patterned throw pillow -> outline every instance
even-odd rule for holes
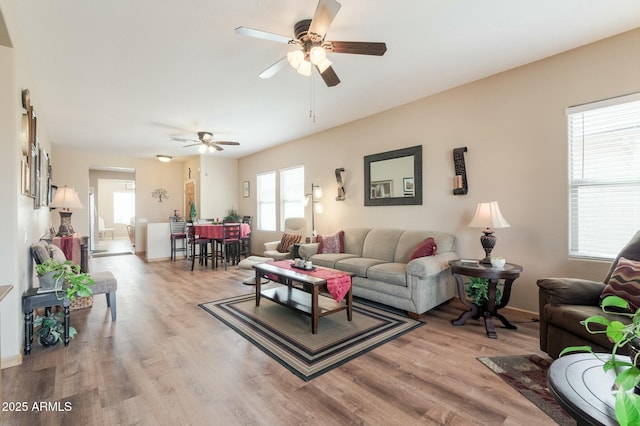
[[[326,236],[319,235],[317,238],[317,242],[319,243],[318,249],[318,253],[324,254],[331,253],[344,253],[344,231],[340,231],[335,234]]]
[[[295,235],[284,233],[282,238],[276,249],[278,252],[285,253],[289,252],[290,248],[292,245],[300,242],[302,237],[301,235]]]
[[[437,246],[434,239],[431,236],[417,246],[411,254],[409,259],[411,260],[422,257],[431,256],[435,254],[437,250]]]
[[[640,306],[640,262],[627,259],[621,256],[606,286],[602,293],[601,298],[611,295],[616,295],[627,301],[630,305],[633,311],[637,310]]]

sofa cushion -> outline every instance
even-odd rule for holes
[[[397,229],[372,229],[367,235],[364,243],[362,255],[363,258],[377,259],[385,262],[394,262],[395,253],[398,240],[404,231]]]
[[[340,231],[332,235],[323,236],[321,235],[317,236],[318,248],[318,253],[324,254],[337,253],[344,253],[344,231]]]
[[[280,242],[276,248],[277,251],[281,253],[285,253],[289,252],[290,248],[293,244],[299,243],[301,239],[301,235],[297,235],[284,233]]]
[[[605,333],[592,334],[588,332],[584,326],[580,322],[588,317],[596,315],[602,315],[613,321],[614,320],[622,321],[624,323],[629,323],[629,319],[619,315],[603,313],[599,306],[574,305],[567,305],[545,304],[543,316],[547,322],[574,335],[579,336],[586,341],[593,342],[602,347],[611,347],[611,343]],[[597,325],[592,326],[595,329]]]
[[[51,258],[48,248],[49,244],[45,241],[41,240],[31,245],[31,252],[33,257],[36,264],[41,264],[45,260]]]
[[[353,273],[358,276],[367,278],[367,271],[371,266],[383,263],[387,263],[382,260],[369,258],[355,257],[344,259],[336,262],[334,268],[340,270]]]
[[[332,253],[330,254],[316,254],[310,257],[310,259],[314,265],[331,268],[335,268],[335,263],[344,259],[353,258],[358,257],[354,255],[347,253]]]
[[[429,237],[416,247],[410,256],[410,260],[422,257],[431,256],[435,254],[437,250],[437,246],[433,238]]]
[[[381,281],[390,284],[406,287],[407,283],[406,276],[406,263],[381,263],[383,264],[372,265],[367,271],[367,278],[372,280]]]
[[[352,228],[348,229],[344,229],[344,252],[356,255],[358,257],[362,256],[364,243],[366,237],[371,230],[370,228]]]
[[[627,301],[633,311],[637,310],[640,306],[640,262],[631,260],[621,257],[618,261],[616,267],[613,272],[602,293],[601,298],[612,295],[618,296]]]

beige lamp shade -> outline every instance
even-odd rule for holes
[[[501,228],[510,227],[509,223],[505,219],[502,214],[499,207],[498,202],[494,201],[489,202],[483,202],[478,204],[475,214],[468,226],[478,228]]]
[[[65,210],[76,209],[80,209],[84,208],[75,189],[66,186],[62,188],[58,188],[54,197],[49,206],[53,208],[61,208]]]

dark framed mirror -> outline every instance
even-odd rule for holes
[[[422,205],[422,145],[364,156],[364,162],[365,206],[414,205]]]

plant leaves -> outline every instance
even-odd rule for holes
[[[568,353],[575,352],[586,352],[593,353],[591,346],[570,346],[572,347],[567,347],[562,350],[559,355],[559,357],[561,357],[566,354]]]

